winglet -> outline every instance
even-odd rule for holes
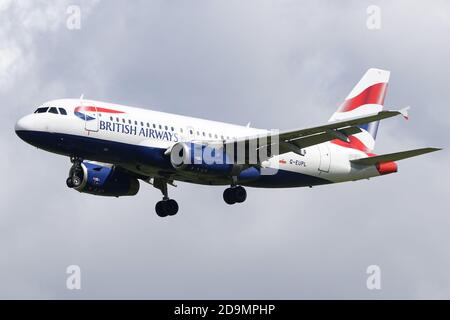
[[[410,106],[408,106],[404,108],[399,110],[399,113],[407,120],[409,120],[409,116],[408,111],[410,108]]]

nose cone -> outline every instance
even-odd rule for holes
[[[32,129],[32,116],[28,115],[21,118],[16,122],[15,127],[15,131],[18,136],[23,140],[29,143],[29,139],[28,139]]]
[[[16,123],[15,125],[15,129],[16,133],[24,130],[28,130],[27,120],[27,116],[20,118]]]

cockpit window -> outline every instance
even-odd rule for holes
[[[37,113],[46,113],[48,109],[47,107],[41,107],[43,108],[39,108],[34,112]]]
[[[58,114],[58,112],[56,108],[55,107],[51,107],[48,112],[50,113],[57,114]]]
[[[58,108],[60,114],[63,115],[67,115],[67,113],[65,109],[63,108]]]

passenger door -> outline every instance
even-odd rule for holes
[[[99,130],[99,121],[98,116],[97,107],[93,106],[89,106],[82,108],[84,109],[85,119],[85,128],[87,131],[91,131],[96,132]]]
[[[331,157],[329,148],[328,143],[322,143],[316,146],[319,148],[320,160],[318,170],[322,172],[329,172],[331,160]]]

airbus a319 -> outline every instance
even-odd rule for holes
[[[72,163],[66,182],[67,186],[80,192],[103,196],[131,196],[138,192],[141,180],[151,184],[162,192],[163,199],[155,204],[156,214],[163,217],[176,215],[179,208],[177,202],[169,197],[168,186],[175,186],[176,181],[205,185],[224,185],[223,200],[230,205],[244,202],[248,196],[245,187],[275,188],[308,187],[370,178],[397,172],[398,167],[396,161],[439,150],[438,148],[424,148],[379,155],[373,153],[380,120],[398,116],[408,117],[407,110],[387,111],[383,108],[390,72],[378,69],[369,69],[349,94],[327,123],[313,127],[275,132],[271,130],[260,129],[108,103],[89,100],[82,98],[53,100],[40,105],[34,112],[19,119],[15,126],[16,133],[24,141],[40,149],[69,157]]]

